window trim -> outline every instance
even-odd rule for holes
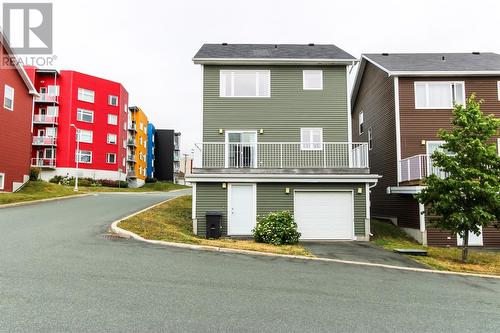
[[[497,81],[497,89],[498,99],[500,102],[500,81]]]
[[[323,150],[324,143],[323,136],[323,128],[316,128],[309,127],[305,128],[300,128],[300,150],[303,151],[319,151]],[[310,131],[319,130],[320,132],[321,141],[319,142],[305,142],[304,139],[304,131],[307,131],[306,130]],[[320,144],[320,148],[314,148],[314,144]],[[309,145],[309,149],[305,147],[304,144],[305,144]]]
[[[77,121],[88,123],[94,123],[94,111],[81,108],[77,108]],[[85,112],[90,112],[92,116],[92,121],[88,122],[90,121],[81,120],[83,119],[79,119],[78,120],[80,111]]]
[[[90,103],[95,103],[95,91],[92,90],[79,87],[78,89],[77,98],[80,101]],[[80,98],[80,93],[82,93],[82,96],[85,96],[87,92],[92,92],[92,101],[88,101]]]
[[[15,89],[12,87],[6,84],[4,86],[4,94],[3,107],[8,110],[10,111],[14,111],[15,92]],[[10,108],[6,106],[6,102],[5,104],[6,99],[8,99],[12,101],[11,107]],[[7,92],[10,91],[12,92],[12,98],[7,98]]]
[[[116,161],[116,153],[106,153],[106,163],[109,164],[117,164]],[[110,162],[109,160],[109,156],[110,156],[113,155],[114,157],[114,162]]]
[[[365,134],[364,133],[364,123],[365,125],[364,116],[364,112],[365,111],[361,110],[358,115],[358,129],[359,135]],[[362,117],[362,122],[361,120]],[[363,128],[362,126],[363,124]]]
[[[117,134],[111,133],[107,133],[107,144],[112,144],[117,145],[118,138]],[[112,143],[109,139],[110,135],[114,136],[115,137],[115,141],[113,142]]]
[[[78,129],[76,133],[77,133],[77,137],[75,139],[81,143],[87,143],[92,144],[93,142],[93,132],[92,130]],[[90,142],[88,141],[82,141],[82,139],[81,132],[85,132],[90,133]]]
[[[500,138],[497,138],[497,155],[500,156]]]
[[[231,70],[221,69],[219,72],[219,97],[224,98],[271,98],[271,70],[265,69],[254,69],[250,70],[246,69],[235,69]],[[256,86],[256,92],[258,92],[259,82],[259,77],[256,73],[262,72],[266,72],[269,78],[268,83],[268,94],[264,96],[257,95],[253,96],[245,96],[241,95],[235,96],[234,93],[234,72],[253,72],[257,75]],[[231,85],[232,95],[225,95],[225,89],[222,89],[222,73],[231,73]],[[224,90],[224,95],[222,94]]]
[[[117,126],[118,124],[118,115],[113,114],[109,113],[108,112],[107,123],[108,125]],[[115,123],[110,123],[110,116],[111,116],[115,117],[116,121]]]
[[[0,180],[1,180],[0,183],[0,190],[4,190],[5,188],[5,173],[0,173],[0,177],[1,175]]]
[[[118,96],[114,95],[108,95],[108,105],[113,106],[119,106],[119,101]],[[116,100],[116,104],[112,104],[111,101],[114,97]]]
[[[466,100],[465,87],[465,81],[414,81],[414,103],[415,109],[432,110],[451,110],[454,108],[453,93],[454,95],[455,84],[462,84],[462,91],[464,99],[464,104]],[[416,88],[418,84],[426,84],[426,104],[428,104],[428,84],[433,84],[441,83],[445,83],[449,84],[451,91],[452,100],[451,102],[451,106],[443,107],[431,107],[427,106],[423,107],[417,107],[417,92]]]
[[[78,159],[78,163],[92,164],[93,156],[93,152],[90,150],[85,150],[79,149],[81,150],[75,150],[75,163],[76,163]],[[85,161],[81,161],[81,154],[82,151],[89,152],[90,157],[90,161],[89,162]],[[79,156],[80,158],[78,158]]]
[[[368,136],[368,149],[371,150],[373,149],[373,129],[374,128],[370,127],[369,126],[367,134]]]
[[[324,80],[323,70],[317,69],[313,69],[315,70],[303,70],[303,90],[308,90],[319,91],[323,90],[323,86]],[[320,88],[307,88],[306,85],[306,72],[320,72],[321,74],[321,83]]]

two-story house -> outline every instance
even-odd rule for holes
[[[457,246],[463,241],[445,231],[433,228],[425,214],[425,207],[417,202],[414,196],[422,190],[422,180],[431,173],[445,176],[439,169],[433,166],[430,156],[442,143],[437,134],[439,129],[449,129],[454,104],[462,104],[472,93],[476,93],[477,98],[485,100],[481,108],[484,114],[494,114],[500,118],[500,54],[475,52],[471,53],[419,54],[366,54],[362,56],[352,95],[352,128],[354,140],[369,142],[370,167],[373,172],[384,176],[372,193],[372,216],[390,219],[418,241],[424,244],[443,246]],[[469,235],[470,245],[500,246],[500,230],[490,227],[483,229],[481,236]]]
[[[350,108],[347,78],[351,67],[356,63],[356,59],[334,45],[234,44],[204,44],[192,60],[201,65],[203,97],[203,142],[195,145],[193,170],[186,180],[193,183],[193,230],[200,236],[206,235],[206,213],[213,210],[222,213],[222,236],[251,236],[258,216],[275,211],[287,210],[293,213],[303,240],[368,240],[370,232],[369,220],[370,188],[376,184],[379,177],[370,173],[368,162],[368,147],[366,143],[353,143],[351,139]]]

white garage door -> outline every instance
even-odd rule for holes
[[[295,191],[294,213],[299,232],[301,233],[301,239],[305,240],[338,239],[353,239],[353,211],[352,192],[303,191]]]

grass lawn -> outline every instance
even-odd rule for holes
[[[311,256],[311,254],[300,245],[286,245],[278,246],[267,244],[257,243],[252,240],[241,240],[229,239],[209,240],[195,236],[192,232],[191,207],[192,201],[191,196],[184,196],[167,202],[119,223],[119,227],[133,232],[147,239],[167,241],[172,242],[212,246],[237,249],[295,255],[302,255]]]
[[[461,261],[461,248],[453,248],[429,247],[420,245],[402,231],[388,222],[372,219],[371,226],[373,235],[372,240],[375,244],[389,250],[400,248],[426,249],[428,252],[428,257],[418,256],[408,256],[411,258],[425,264],[434,269],[461,272],[479,273],[483,274],[500,275],[500,252],[490,252],[471,249],[469,252],[469,262],[464,265]]]
[[[4,204],[36,200],[68,196],[83,193],[77,192],[79,193],[74,192],[72,188],[42,181],[29,181],[19,192],[13,193],[4,193],[0,194],[0,205]]]
[[[143,187],[135,188],[126,188],[104,187],[105,186],[97,187],[79,187],[80,191],[91,192],[142,192],[165,191],[171,191],[173,190],[189,188],[188,186],[180,185],[169,182],[158,181],[154,183],[146,183]]]

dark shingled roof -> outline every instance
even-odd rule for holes
[[[399,53],[386,55],[380,54],[364,54],[363,56],[385,68],[391,72],[398,72],[409,71],[413,72],[420,71],[448,71],[452,72],[465,71],[500,71],[500,55],[493,53],[481,53],[477,54],[471,53]]]
[[[196,54],[194,59],[343,59],[356,60],[353,56],[334,45],[323,45],[291,44],[229,44],[225,45],[221,44],[204,44]]]

